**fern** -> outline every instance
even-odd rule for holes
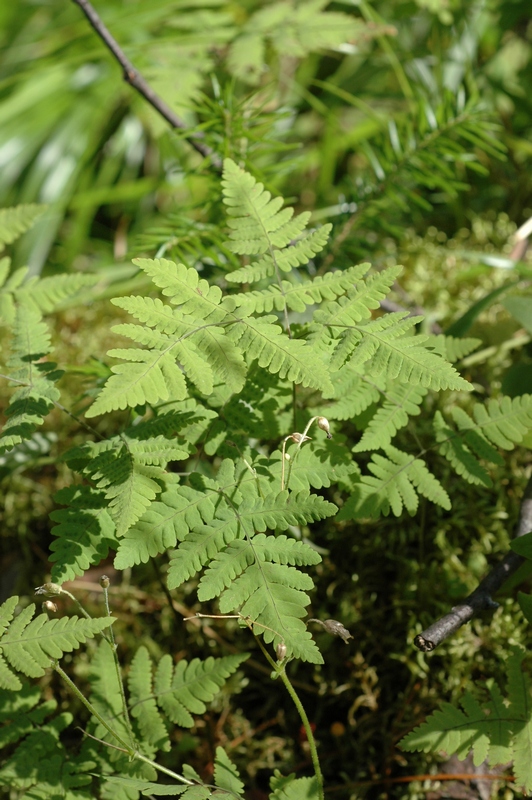
[[[522,441],[524,436],[532,427],[532,395],[523,395],[515,398],[503,397],[499,399],[490,399],[486,405],[478,403],[473,406],[472,417],[456,405],[450,412],[457,430],[448,425],[440,412],[436,412],[434,419],[434,426],[440,453],[446,458],[456,471],[470,483],[491,486],[492,482],[486,470],[477,458],[496,464],[503,464],[502,459],[496,448],[509,450]]]
[[[423,461],[390,446],[384,449],[385,456],[374,454],[368,467],[372,475],[363,475],[360,481],[355,488],[355,492],[346,502],[338,515],[338,519],[376,518],[381,515],[387,516],[392,511],[395,516],[399,516],[404,509],[413,516],[419,505],[418,493],[445,509],[450,509],[451,505],[448,495],[439,482],[429,471]]]
[[[487,682],[488,699],[479,701],[468,691],[461,700],[462,710],[446,703],[424,723],[409,734],[401,742],[401,747],[408,751],[420,750],[426,752],[444,751],[449,755],[456,754],[461,761],[472,749],[475,766],[487,759],[491,766],[512,762],[517,785],[527,792],[532,791],[532,727],[531,684],[529,676],[521,669],[525,652],[514,647],[507,661],[508,672],[507,699],[503,697],[497,685],[491,681]]]
[[[353,448],[353,452],[358,452],[387,447],[399,429],[407,425],[410,417],[420,414],[420,406],[427,393],[425,388],[417,386],[399,385],[389,388],[385,393],[385,400],[382,406],[377,411],[368,424],[361,439]]]
[[[221,690],[227,680],[249,656],[245,653],[217,658],[210,657],[203,661],[195,658],[191,661],[181,660],[174,666],[171,656],[165,654],[154,669],[147,649],[141,646],[137,651],[131,666],[128,684],[130,695],[131,714],[137,721],[143,742],[147,742],[155,748],[168,750],[170,745],[167,731],[169,723],[189,728],[195,723],[192,714],[204,714],[207,709],[206,703],[210,703]]]
[[[12,690],[19,690],[22,685],[15,672],[20,672],[29,677],[40,677],[51,664],[66,652],[71,652],[83,642],[105,629],[115,621],[108,617],[101,619],[89,619],[74,617],[49,620],[46,614],[41,614],[34,619],[35,605],[31,604],[23,610],[13,619],[15,610],[18,603],[18,597],[12,597],[0,606],[0,687]]]
[[[33,205],[20,205],[16,207],[0,210],[0,248],[15,241],[18,237],[32,227],[35,221],[45,210],[45,206]]]

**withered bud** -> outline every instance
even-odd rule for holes
[[[339,621],[330,619],[324,621],[317,619],[309,619],[309,622],[315,622],[321,625],[329,634],[340,637],[346,644],[353,636]]]
[[[286,657],[287,653],[287,648],[285,644],[281,642],[276,646],[276,650],[277,660],[281,661]]]
[[[107,589],[110,585],[110,580],[108,576],[104,575],[102,575],[99,580],[100,586],[105,589]]]
[[[289,453],[285,453],[284,458],[285,456],[285,460],[289,461],[291,458],[290,454]]]
[[[303,436],[303,434],[296,432],[295,432],[291,434],[289,438],[291,438],[294,442],[299,444],[311,439],[311,437],[307,436]]]
[[[44,595],[57,596],[63,593],[61,586],[57,584],[49,582],[35,589],[35,595]]]
[[[322,430],[325,431],[328,439],[332,439],[332,436],[330,432],[330,427],[329,422],[326,417],[320,416],[317,420],[318,427]]]
[[[45,600],[42,604],[42,608],[43,612],[54,613],[56,613],[58,609],[56,604],[54,603],[50,600]]]

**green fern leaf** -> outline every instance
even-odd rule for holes
[[[102,639],[90,663],[89,671],[90,689],[90,700],[96,711],[105,719],[111,722],[111,727],[123,741],[131,741],[130,730],[124,719],[124,711],[122,705],[122,689],[119,682],[112,647],[106,640]],[[97,722],[91,732],[96,737],[113,745],[117,748],[123,747],[119,739],[111,735],[101,723]],[[123,754],[117,749],[110,748],[108,756],[111,762],[119,762]],[[147,777],[156,778],[156,773],[152,770],[153,774]]]
[[[7,244],[11,244],[21,235],[32,226],[34,222],[45,210],[45,206],[39,205],[20,205],[16,207],[0,210],[0,248]]]
[[[107,502],[103,494],[90,487],[77,485],[64,488],[53,497],[56,502],[69,507],[53,511],[50,515],[51,519],[58,524],[53,527],[52,533],[55,538],[50,547],[51,552],[50,559],[53,563],[52,572],[52,581],[61,584],[84,574],[90,567],[98,564],[107,557],[109,549],[116,549],[118,544],[115,534],[115,526],[107,510]]]
[[[497,400],[493,399],[489,400],[486,406],[479,403],[474,405],[473,414],[476,424],[470,427],[480,432],[492,443],[496,446],[506,450],[511,450],[517,444],[521,442],[524,436],[532,427],[532,395],[522,395],[515,398],[503,397]],[[460,424],[464,424],[464,417],[460,417]]]
[[[343,444],[328,442],[326,446],[313,445],[307,444],[298,450],[295,444],[286,451],[290,457],[285,473],[286,486],[293,492],[308,492],[311,488],[320,489],[336,484],[349,485],[354,477],[359,475],[359,468],[353,460],[349,450]],[[264,486],[264,491],[270,491],[275,485],[279,486],[282,472],[282,455],[280,451],[275,451],[269,459],[258,458],[254,465],[260,475],[266,470],[271,479],[269,485]]]
[[[513,760],[516,784],[529,793],[532,789],[532,711],[530,678],[521,670],[525,652],[514,647],[508,659],[508,694],[509,704],[505,703],[497,686],[488,682],[489,699],[486,703],[477,701],[471,693],[466,693],[461,701],[462,711],[446,703],[424,723],[409,734],[401,742],[401,747],[408,751],[420,750],[426,752],[445,751],[449,756],[455,753],[463,760],[471,749],[477,766],[487,758],[491,766]]]
[[[257,360],[260,367],[265,367],[271,372],[296,383],[319,389],[327,389],[331,385],[325,366],[305,341],[286,338],[275,316],[266,316],[259,319],[247,318],[228,330],[228,335],[245,353],[249,360]]]
[[[234,795],[243,795],[244,791],[244,785],[240,779],[238,770],[231,761],[222,747],[218,746],[216,749],[216,753],[214,765],[214,776],[215,784],[218,788],[230,792]]]
[[[170,721],[183,727],[192,727],[194,721],[191,714],[204,714],[207,709],[206,704],[212,701],[224,685],[227,679],[238,669],[239,665],[249,657],[246,653],[217,658],[209,657],[203,661],[195,659],[189,662],[182,660],[174,666],[171,656],[164,655],[157,666],[154,681],[154,696],[158,705]]]
[[[101,619],[70,618],[48,619],[47,614],[41,614],[34,619],[35,604],[29,605],[11,622],[18,598],[12,598],[0,607],[0,621],[8,621],[0,638],[0,653],[5,660],[3,666],[8,663],[12,669],[30,677],[40,677],[45,673],[45,669],[51,666],[51,661],[61,658],[65,652],[71,652],[88,639],[93,637],[115,621],[108,617]],[[4,688],[11,688],[4,683]]]
[[[158,750],[168,751],[171,747],[167,729],[159,712],[153,695],[152,678],[152,665],[150,657],[146,648],[142,646],[137,649],[131,665],[128,680],[128,687],[130,695],[130,708],[131,714],[137,721],[141,734],[141,741]]]
[[[295,773],[288,776],[283,776],[276,770],[274,775],[270,780],[271,791],[270,800],[317,800],[320,796],[320,788],[316,777],[300,778],[295,779]]]
[[[312,579],[286,563],[311,564],[316,562],[317,554],[309,546],[281,535],[277,537],[258,534],[248,541],[235,540],[222,552],[218,554],[201,580],[198,590],[198,598],[203,601],[218,595],[223,587],[227,587],[220,597],[220,613],[233,613],[239,609],[241,614],[257,624],[254,631],[263,635],[266,642],[285,643],[290,654],[313,663],[322,663],[321,655],[301,619],[305,614],[305,607],[310,601],[304,590],[312,588]]]
[[[452,363],[455,363],[471,353],[482,343],[482,340],[474,338],[459,338],[441,334],[437,335],[430,335],[425,343],[441,356]]]
[[[316,255],[323,250],[328,241],[332,225],[327,224],[316,230],[309,231],[297,242],[285,247],[281,250],[274,250],[274,255],[266,253],[257,261],[228,273],[225,277],[227,281],[235,283],[254,283],[276,274],[276,268],[282,272],[287,272],[296,267],[305,265]],[[320,280],[320,276],[314,279],[313,284],[330,279],[328,274]],[[230,302],[231,298],[224,298],[224,305]],[[339,273],[330,273],[330,277]]]
[[[223,508],[209,526],[203,526],[188,534],[187,538],[180,544],[170,561],[168,570],[167,583],[169,589],[175,589],[198,572],[227,545],[236,538],[243,537],[245,533],[241,526],[238,518],[229,510]]]
[[[386,400],[373,416],[365,430],[363,436],[353,449],[353,453],[387,447],[398,430],[407,425],[410,417],[419,415],[421,404],[428,390],[420,386],[403,385],[392,385],[385,393]]]
[[[470,483],[489,487],[493,484],[486,470],[479,462],[462,438],[455,431],[447,425],[441,413],[436,411],[433,422],[437,442],[439,443],[438,451],[446,458],[458,474]]]
[[[324,276],[319,276],[310,281],[293,284],[288,281],[281,281],[281,285],[270,285],[266,290],[262,290],[227,296],[223,301],[226,308],[231,311],[240,306],[245,305],[248,312],[263,313],[268,313],[273,310],[282,311],[285,306],[297,312],[304,312],[306,307],[326,300],[331,300],[343,294],[351,287],[353,282],[367,271],[367,264],[356,267],[351,267],[342,272],[329,273]]]
[[[372,375],[384,374],[389,378],[437,390],[448,389],[471,391],[472,387],[470,383],[462,378],[452,366],[438,355],[427,349],[424,344],[426,338],[422,335],[404,335],[421,318],[409,317],[407,312],[394,312],[357,327],[352,326],[344,335],[331,360],[331,370],[337,369],[351,356],[349,363],[355,369],[364,364],[366,372]]]
[[[368,468],[372,474],[363,476],[354,493],[340,510],[337,519],[357,519],[367,517],[376,518],[381,515],[387,516],[392,511],[395,516],[399,516],[404,508],[412,515],[416,512],[419,502],[418,493],[440,506],[448,510],[451,506],[449,497],[439,482],[428,470],[424,462],[390,446],[385,449],[386,457],[374,453]]]
[[[162,494],[160,501],[154,502],[140,520],[128,531],[120,542],[115,560],[115,568],[120,569],[140,563],[146,563],[149,559],[175,546],[176,542],[185,539],[191,528],[211,522],[215,514],[215,506],[213,500],[219,500],[218,492],[205,493],[186,486],[176,486],[170,488]]]
[[[333,392],[324,393],[324,398],[339,398],[327,406],[326,414],[328,419],[335,420],[343,420],[354,419],[373,405],[378,403],[381,399],[386,387],[386,380],[384,376],[378,376],[371,378],[364,376],[362,369],[353,369],[350,364],[345,364],[339,371],[334,374]]]
[[[23,305],[35,308],[42,313],[49,313],[57,309],[68,299],[80,294],[85,290],[97,284],[100,279],[98,275],[78,274],[73,273],[42,278],[33,277],[26,281],[17,293],[17,300]],[[83,298],[79,298],[82,303]]]

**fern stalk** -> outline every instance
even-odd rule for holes
[[[305,711],[304,707],[286,673],[284,662],[276,663],[270,655],[259,638],[255,636],[257,642],[265,657],[271,666],[275,673],[281,680],[296,707],[306,733],[312,762],[318,786],[318,800],[324,800],[324,784],[318,755],[316,742],[309,719]]]
[[[132,759],[139,760],[149,765],[159,772],[164,774],[187,785],[192,786],[196,785],[194,782],[187,779],[183,776],[158,764],[145,756],[133,748],[124,740],[119,735],[98,712],[61,667],[56,662],[52,662],[52,666],[79,700],[107,731],[112,736],[122,745],[125,753]],[[104,742],[108,746],[110,743]]]

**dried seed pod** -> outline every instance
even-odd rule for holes
[[[50,600],[47,600],[42,603],[42,608],[43,612],[54,613],[56,613],[58,609],[56,604],[54,603]]]
[[[337,620],[329,619],[324,621],[313,618],[308,620],[308,622],[315,622],[321,625],[329,634],[337,636],[343,639],[344,643],[348,643],[349,638],[353,638],[352,634]]]
[[[59,595],[63,593],[61,586],[57,584],[49,582],[44,584],[44,585],[35,589],[35,594],[40,595],[46,595],[55,596]]]
[[[100,586],[105,589],[109,587],[110,585],[110,580],[107,575],[102,575],[99,580]]]
[[[302,434],[297,432],[293,432],[295,433],[290,434],[289,438],[291,438],[295,443],[299,444],[311,439],[311,437]]]
[[[281,642],[277,645],[276,649],[277,661],[281,661],[286,657],[287,653],[287,648],[285,644]]]
[[[325,431],[328,439],[332,439],[332,436],[330,432],[330,427],[329,422],[326,417],[320,416],[317,420],[318,427],[322,430]]]

